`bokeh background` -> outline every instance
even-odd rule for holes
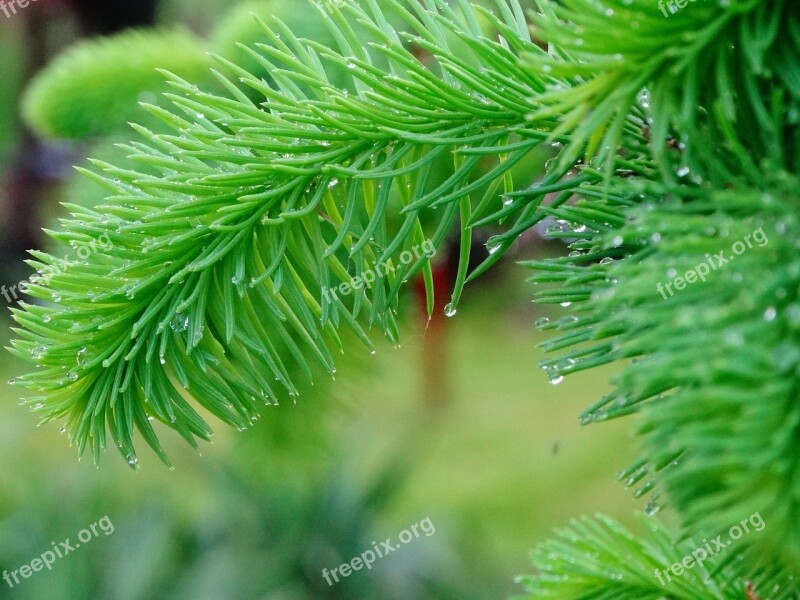
[[[25,599],[125,600],[154,599],[232,600],[505,598],[519,592],[513,577],[528,572],[526,553],[554,528],[581,514],[603,512],[629,523],[637,504],[614,476],[632,460],[632,433],[626,424],[610,423],[582,429],[577,422],[580,411],[607,391],[610,369],[577,375],[553,386],[538,367],[544,335],[533,328],[537,318],[560,316],[531,303],[535,288],[515,261],[564,249],[534,231],[493,274],[469,286],[456,316],[427,319],[419,295],[411,285],[402,307],[403,343],[397,348],[384,342],[373,356],[354,342],[340,361],[335,381],[319,374],[297,399],[269,408],[251,430],[239,433],[218,425],[214,444],[204,446],[201,457],[169,432],[162,436],[175,468],[168,471],[153,454],[142,453],[138,471],[110,452],[98,468],[70,447],[57,422],[37,427],[37,418],[20,405],[17,391],[4,383],[26,368],[7,355],[0,363],[0,570],[14,570],[107,514],[116,528],[12,589],[0,580],[0,598]],[[131,114],[80,140],[40,140],[22,124],[19,97],[32,76],[61,53],[89,37],[149,25],[186,31],[205,49],[237,56],[232,41],[252,35],[251,18],[242,26],[232,15],[241,3],[227,0],[163,0],[152,5],[138,1],[108,3],[37,0],[8,18],[0,11],[0,279],[8,287],[30,276],[24,250],[52,246],[39,231],[67,214],[59,202],[99,203],[103,193],[70,166],[88,166],[86,156],[126,161],[113,142],[135,137],[125,121],[147,116],[132,103]],[[428,516],[436,530],[330,587],[320,572],[335,567]],[[262,0],[257,9],[277,13],[309,37],[318,35],[299,0]],[[3,306],[0,336],[5,347],[12,334],[8,309]],[[519,166],[534,182],[546,156]],[[452,265],[445,249],[440,252],[439,273],[445,285]],[[158,102],[156,88],[137,99]],[[74,99],[64,96],[62,109],[71,110]]]

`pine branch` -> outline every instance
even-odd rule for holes
[[[430,256],[418,253],[409,264],[399,264],[398,256],[430,240],[438,247],[459,217],[463,241],[469,242],[468,225],[479,219],[529,218],[531,199],[503,206],[498,194],[515,190],[510,170],[544,142],[549,133],[528,126],[529,98],[545,84],[520,70],[516,57],[520,50],[533,51],[518,5],[501,3],[500,18],[484,13],[505,37],[498,40],[479,37],[475,10],[462,3],[460,14],[442,4],[438,10],[395,4],[411,30],[406,40],[430,51],[438,63],[434,71],[420,64],[372,1],[365,10],[355,3],[324,5],[340,51],[297,38],[280,22],[264,31],[266,43],[250,54],[268,69],[276,83],[272,87],[223,59],[226,68],[267,99],[263,107],[253,103],[222,72],[213,72],[230,97],[214,96],[172,75],[174,112],[148,107],[176,133],[158,134],[136,127],[145,140],[126,147],[143,168],[133,172],[98,163],[101,173],[87,173],[110,193],[107,204],[90,209],[71,205],[72,217],[54,237],[78,247],[107,234],[114,249],[93,255],[30,287],[29,294],[43,302],[13,313],[21,328],[12,351],[39,367],[16,382],[38,394],[26,401],[47,420],[66,418],[71,441],[82,451],[89,446],[98,461],[108,435],[131,465],[136,465],[134,430],[166,461],[149,419],[178,431],[190,443],[210,437],[212,431],[192,405],[194,401],[222,421],[241,429],[256,417],[262,405],[297,391],[285,363],[291,359],[309,374],[309,359],[334,372],[333,350],[341,348],[337,328],[347,325],[370,347],[364,324],[376,326],[392,340],[398,338],[394,315],[399,285],[421,270],[431,294]],[[379,262],[393,259],[397,270],[379,272],[373,286],[345,299],[326,292]],[[328,68],[350,71],[355,92],[335,89],[327,81]],[[437,161],[452,155],[453,173],[443,181],[435,181]],[[31,266],[46,273],[55,258],[36,252]],[[358,20],[374,40],[364,45],[349,24]],[[458,300],[466,272],[462,269],[453,294],[453,308]],[[458,55],[449,47],[460,41]]]
[[[586,424],[641,412],[642,457],[622,477],[642,497],[659,487],[684,518],[684,533],[716,532],[758,510],[770,535],[749,537],[742,566],[722,564],[709,589],[689,576],[669,591],[677,598],[741,598],[748,575],[756,593],[797,594],[776,564],[793,573],[800,563],[797,464],[798,288],[796,195],[799,155],[800,83],[796,61],[800,27],[789,0],[699,3],[665,21],[647,0],[542,2],[533,20],[549,51],[531,42],[520,3],[498,0],[497,15],[464,2],[388,2],[403,20],[402,28],[390,26],[376,1],[319,3],[338,49],[298,38],[280,20],[264,31],[264,43],[247,50],[271,83],[222,58],[214,75],[228,96],[207,92],[171,74],[173,111],[149,107],[173,132],[138,130],[145,140],[125,146],[141,167],[133,171],[98,162],[99,173],[87,173],[111,194],[104,205],[90,209],[75,206],[55,238],[79,247],[108,234],[113,250],[92,255],[49,278],[57,259],[37,251],[31,264],[44,273],[29,293],[42,302],[13,313],[20,326],[12,351],[39,366],[17,382],[37,394],[26,401],[47,420],[66,419],[71,441],[98,458],[109,437],[135,466],[134,430],[166,461],[149,419],[176,430],[191,444],[212,434],[197,405],[229,424],[244,429],[266,403],[296,392],[288,361],[309,375],[312,359],[332,374],[340,327],[349,327],[370,348],[369,326],[397,340],[394,315],[400,286],[422,271],[432,307],[430,255],[419,255],[344,299],[329,292],[374,265],[431,241],[436,248],[454,227],[461,233],[461,264],[447,313],[453,314],[466,282],[489,269],[520,235],[545,218],[557,219],[550,236],[569,241],[571,255],[527,264],[539,271],[534,282],[554,284],[538,301],[572,306],[572,314],[542,327],[560,332],[544,346],[562,354],[543,363],[555,384],[566,374],[624,360],[615,392],[585,411]],[[678,552],[661,533],[650,543],[635,543],[612,522],[581,523],[537,559],[540,571],[528,584],[536,597],[611,598],[662,597],[641,569]],[[658,286],[761,230],[770,244],[751,248],[707,281],[663,298]],[[557,154],[541,182],[529,188],[511,173],[535,151],[553,145]],[[472,228],[493,227],[489,260],[467,275]],[[259,105],[240,89],[241,82],[265,99]],[[413,50],[425,51],[436,64],[423,66]],[[352,81],[334,86],[334,74],[345,72]],[[483,35],[484,21],[500,36]]]
[[[677,543],[664,527],[651,517],[640,519],[646,530],[645,536],[636,536],[611,518],[600,515],[593,519],[573,520],[568,528],[556,532],[555,537],[533,550],[532,559],[536,574],[519,578],[532,599],[556,598],[564,600],[743,600],[747,589],[766,592],[771,600],[790,600],[798,597],[800,590],[793,579],[772,566],[759,568],[747,573],[742,564],[753,564],[740,559],[745,556],[740,552],[725,558],[721,555],[705,557],[698,550],[705,552],[704,544],[690,539]],[[685,560],[688,566],[678,577],[668,570]]]
[[[794,524],[800,521],[792,490],[798,486],[796,381],[797,327],[796,201],[798,153],[796,66],[785,61],[797,48],[797,17],[787,3],[731,3],[731,11],[709,20],[716,35],[688,53],[666,48],[666,57],[686,55],[672,69],[652,71],[636,83],[650,91],[638,100],[647,113],[639,133],[623,129],[600,183],[590,182],[568,189],[560,200],[540,209],[559,221],[550,235],[572,241],[570,256],[527,264],[541,272],[533,282],[556,284],[538,295],[539,301],[573,306],[571,315],[542,327],[562,332],[543,346],[562,355],[542,361],[552,381],[558,382],[567,374],[621,360],[625,362],[614,392],[590,407],[581,418],[586,424],[641,412],[642,460],[622,475],[641,497],[662,486],[692,533],[717,531],[758,510],[769,525],[770,534],[753,540],[755,546],[793,571],[800,565],[800,537]],[[705,262],[709,277],[678,290],[663,287]],[[610,36],[641,16],[635,3],[613,19],[606,32]],[[730,266],[715,258],[720,251],[730,259],[734,243],[750,241]],[[584,27],[592,17],[588,4],[567,1],[565,6],[587,8],[586,14],[569,14]],[[611,67],[631,80],[640,66]],[[682,73],[692,75],[679,85],[675,78]],[[702,21],[706,10],[691,13]],[[580,174],[592,173],[592,167],[577,169]]]
[[[622,129],[630,112],[636,113],[637,95],[648,110],[648,129],[653,140],[664,140],[673,135],[682,150],[676,154],[658,142],[651,147],[663,180],[677,184],[677,173],[687,169],[696,177],[710,178],[717,189],[735,181],[758,183],[762,160],[774,169],[784,165],[798,169],[797,134],[800,88],[795,59],[800,41],[794,6],[789,1],[732,0],[724,3],[698,2],[665,19],[651,0],[607,0],[601,3],[588,0],[565,0],[557,4],[544,0],[534,18],[541,37],[552,44],[550,56],[538,54],[526,57],[532,72],[547,72],[566,78],[574,84],[563,88],[556,87],[536,99],[543,107],[531,115],[532,121],[562,115],[562,130],[572,132],[571,148],[561,154],[562,168],[580,156],[582,145],[589,141],[588,156],[599,155],[606,164],[606,177],[611,177],[611,159],[621,146]],[[790,140],[782,140],[783,131],[792,131]]]

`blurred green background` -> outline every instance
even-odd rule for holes
[[[552,530],[577,515],[601,511],[628,522],[636,504],[614,475],[632,458],[630,429],[617,423],[580,429],[576,415],[608,389],[609,370],[577,375],[554,387],[536,365],[543,356],[533,322],[546,313],[530,302],[535,289],[524,280],[529,274],[510,259],[492,276],[469,287],[456,317],[428,326],[416,296],[409,294],[404,305],[402,347],[383,344],[373,356],[354,343],[341,359],[335,381],[320,376],[295,401],[271,407],[247,433],[218,428],[214,443],[196,454],[168,432],[160,432],[176,470],[165,469],[152,454],[145,454],[135,473],[117,456],[108,454],[99,469],[69,448],[56,423],[37,428],[36,418],[19,405],[15,390],[3,384],[0,415],[0,570],[13,571],[107,514],[116,528],[12,588],[0,580],[0,599],[232,599],[297,600],[309,598],[458,599],[506,598],[518,592],[513,576],[528,572],[526,552]],[[58,201],[85,202],[100,194],[89,182],[60,174],[22,205],[18,181],[26,138],[19,119],[19,96],[32,54],[31,21],[46,20],[47,55],[53,56],[82,29],[67,3],[40,0],[8,19],[0,12],[0,219],[2,280],[8,286],[29,276],[17,235],[22,225],[51,225],[63,212]],[[158,23],[184,26],[205,40],[237,2],[164,0],[157,9]],[[320,572],[335,567],[429,516],[436,530],[330,587]],[[114,155],[109,143],[117,134],[73,144],[51,143],[37,155],[85,165],[84,156]],[[538,239],[530,239],[513,259],[561,250]],[[0,363],[4,382],[25,368],[8,357]],[[2,343],[7,346],[11,321],[3,310]],[[298,13],[298,0],[284,0],[283,14]],[[536,174],[539,164],[522,165]]]

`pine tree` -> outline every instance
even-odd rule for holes
[[[340,328],[349,328],[370,348],[369,327],[397,339],[395,309],[401,285],[421,272],[433,307],[430,259],[424,254],[344,298],[329,291],[372,265],[431,240],[438,247],[454,227],[460,234],[460,265],[447,312],[454,315],[466,283],[490,269],[522,234],[546,219],[555,221],[548,233],[570,245],[565,257],[529,262],[539,301],[570,307],[563,318],[539,325],[558,334],[543,345],[554,355],[541,363],[553,383],[571,373],[614,362],[620,364],[614,392],[595,403],[580,417],[586,425],[636,413],[640,460],[620,475],[652,513],[666,503],[681,517],[670,533],[651,516],[642,518],[651,532],[639,538],[605,517],[579,520],[534,552],[535,574],[522,580],[533,599],[796,598],[800,547],[797,380],[800,366],[796,199],[800,161],[800,14],[789,0],[720,0],[659,6],[652,0],[564,0],[527,6],[517,0],[498,0],[493,10],[459,1],[328,1],[316,3],[330,29],[336,48],[298,37],[279,19],[263,27],[263,43],[248,49],[248,57],[270,74],[269,82],[223,57],[212,74],[225,93],[213,93],[170,73],[172,109],[149,107],[171,132],[135,127],[141,137],[126,147],[139,166],[135,170],[102,163],[86,174],[108,190],[106,203],[92,208],[70,205],[72,216],[53,237],[76,247],[107,234],[114,247],[54,273],[56,257],[37,251],[31,264],[42,273],[28,293],[40,301],[13,312],[20,327],[11,351],[38,366],[15,382],[35,394],[26,401],[47,420],[64,419],[72,442],[98,456],[110,441],[135,466],[134,431],[167,462],[150,420],[160,421],[194,445],[212,433],[193,403],[231,425],[245,429],[262,406],[296,390],[287,362],[308,372],[311,360],[333,373]],[[680,562],[719,534],[757,513],[766,526],[662,585],[654,573]],[[544,149],[554,154],[541,181],[530,187],[514,168]],[[471,236],[480,228],[490,228],[489,259],[469,274]],[[447,177],[436,178],[443,160],[451,165]],[[432,57],[433,65],[417,60],[420,49]]]

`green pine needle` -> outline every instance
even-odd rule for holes
[[[556,532],[555,537],[537,547],[531,555],[536,574],[518,578],[530,595],[517,599],[598,600],[744,600],[748,586],[766,600],[792,600],[798,597],[800,590],[796,581],[772,565],[751,569],[746,547],[738,551],[726,550],[729,554],[710,554],[716,546],[705,541],[688,539],[677,542],[657,520],[643,516],[640,521],[645,531],[645,535],[636,535],[609,517],[598,515],[594,520],[586,517],[571,522],[569,527]],[[674,572],[670,570],[673,565],[680,565]]]

